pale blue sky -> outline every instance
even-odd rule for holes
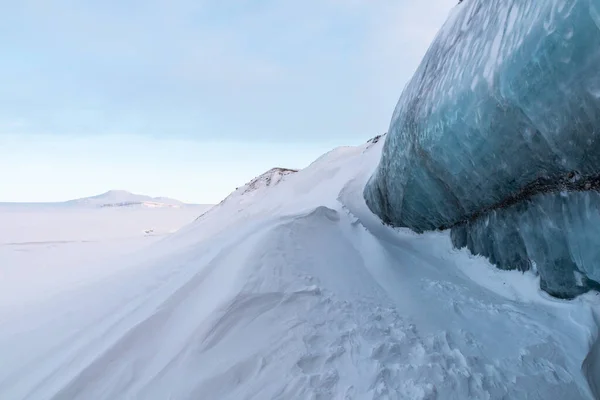
[[[0,46],[3,50],[0,79],[0,201],[55,201],[96,194],[111,189],[124,189],[144,194],[168,196],[191,202],[217,202],[238,186],[272,166],[303,167],[334,146],[360,143],[385,131],[399,94],[455,1],[373,0],[149,0],[141,1],[29,0],[1,1]]]

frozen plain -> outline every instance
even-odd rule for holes
[[[600,369],[598,336],[600,296],[594,291],[569,301],[552,298],[539,290],[539,281],[531,272],[499,271],[482,258],[452,248],[448,232],[419,234],[384,226],[363,202],[362,190],[380,158],[382,141],[358,147],[337,148],[297,173],[275,169],[238,190],[199,219],[174,232],[185,221],[164,215],[149,223],[147,214],[124,219],[121,210],[87,210],[71,216],[68,211],[0,210],[0,384],[0,398],[15,399],[553,399],[592,399],[598,396]],[[102,227],[87,221],[104,211]],[[139,233],[154,227],[156,236]]]

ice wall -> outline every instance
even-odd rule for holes
[[[535,266],[541,275],[543,288],[556,295],[567,298],[593,287],[600,279],[600,233],[594,224],[599,220],[600,199],[598,194],[600,170],[600,0],[467,0],[457,5],[432,44],[417,71],[403,92],[393,116],[380,164],[364,191],[368,205],[384,222],[422,232],[427,230],[453,228],[453,242],[459,247],[466,246],[476,254],[483,254],[500,267],[526,269]],[[572,215],[587,216],[576,223],[566,223]]]

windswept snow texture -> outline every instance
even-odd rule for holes
[[[592,400],[600,375],[598,347],[598,296],[588,293],[568,302],[551,298],[539,290],[534,274],[497,270],[481,258],[453,249],[447,232],[419,235],[386,227],[366,206],[361,192],[381,155],[382,142],[354,148],[339,148],[323,156],[306,169],[285,175],[277,184],[257,185],[250,191],[241,189],[193,223],[137,254],[109,262],[112,273],[98,280],[90,276],[82,287],[67,285],[59,294],[38,302],[25,301],[14,287],[15,298],[3,297],[0,309],[0,398],[33,400],[200,399],[236,400],[241,399],[495,399]],[[28,279],[35,279],[35,265],[12,265]],[[84,271],[88,265],[82,261],[73,270]],[[265,183],[272,172],[257,180]],[[0,272],[7,266],[0,257]],[[0,278],[0,293],[6,290]]]
[[[534,264],[540,273],[544,290],[561,297],[572,297],[597,285],[600,280],[600,237],[598,233],[600,212],[600,79],[600,0],[468,0],[457,5],[434,41],[413,78],[404,90],[393,116],[381,163],[366,188],[365,195],[370,208],[387,223],[412,229],[417,232],[455,227],[454,243],[488,257],[503,269],[528,269]]]

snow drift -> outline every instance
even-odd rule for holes
[[[333,150],[305,169],[285,176],[275,184],[258,186],[249,193],[242,189],[189,225],[136,254],[125,257],[113,274],[81,286],[67,287],[60,294],[35,304],[0,308],[0,397],[14,399],[336,399],[504,399],[594,399],[587,377],[597,377],[597,323],[598,297],[590,293],[571,301],[553,299],[537,289],[538,279],[532,274],[497,270],[484,260],[453,249],[447,232],[419,235],[386,227],[367,208],[361,191],[380,158],[382,142]]]

